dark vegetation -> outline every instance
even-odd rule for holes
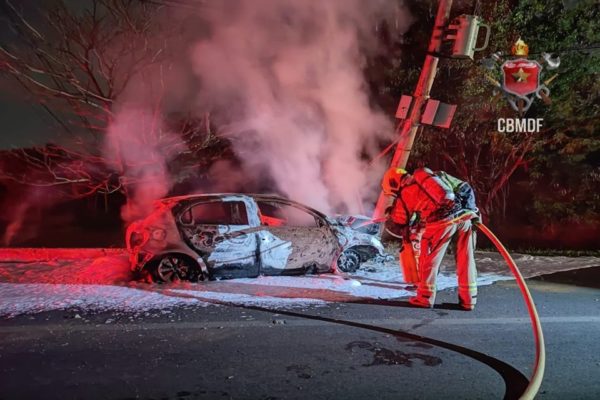
[[[600,31],[597,24],[600,19],[600,4],[592,0],[574,2],[531,0],[505,0],[497,2],[480,2],[479,13],[491,25],[492,33],[488,49],[475,55],[475,61],[443,59],[432,90],[432,98],[459,105],[452,127],[448,130],[425,127],[418,136],[409,167],[423,165],[445,170],[472,183],[488,224],[513,248],[598,249],[600,245],[598,226],[600,219],[600,139],[598,130],[600,126]],[[509,55],[511,46],[520,37],[528,43],[531,59],[537,59],[542,51],[561,56],[557,77],[549,86],[553,103],[548,107],[538,100],[526,114],[531,118],[544,118],[543,130],[540,134],[497,133],[496,120],[501,117],[517,117],[506,101],[484,78],[485,69],[480,64],[481,58],[498,51]],[[420,23],[413,26],[400,43],[392,41],[393,32],[383,33],[384,41],[397,58],[384,60],[384,69],[372,84],[391,115],[401,94],[410,94],[415,85],[435,11],[430,2],[412,2],[412,12]],[[453,15],[474,13],[474,2],[454,2]]]

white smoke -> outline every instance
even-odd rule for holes
[[[365,62],[364,49],[377,46],[374,39],[376,23],[398,6],[389,1],[331,0],[239,0],[235,1],[213,2],[200,14],[210,33],[193,47],[191,54],[194,72],[200,80],[197,102],[198,109],[217,108],[232,137],[236,153],[244,162],[245,172],[267,170],[282,191],[291,198],[327,212],[339,211],[354,212],[362,211],[363,202],[374,203],[383,166],[369,167],[361,157],[365,150],[370,157],[377,139],[390,136],[393,131],[390,119],[371,106],[363,72]]]
[[[167,164],[183,146],[178,137],[164,128],[160,113],[151,113],[147,106],[135,106],[127,102],[117,113],[107,131],[104,153],[116,172],[120,175],[121,184],[127,195],[127,202],[121,211],[121,216],[124,221],[131,221],[147,215],[152,209],[153,201],[163,197],[167,194],[172,185],[170,176],[167,169]]]
[[[119,107],[108,131],[105,153],[130,189],[128,205],[123,209],[123,218],[127,221],[144,214],[154,200],[167,194],[173,184],[167,166],[177,151],[165,151],[165,143],[181,143],[163,127],[164,114],[168,111],[201,115],[210,110],[220,131],[231,137],[236,155],[242,162],[242,171],[229,171],[236,168],[228,162],[216,163],[209,172],[216,183],[210,190],[241,190],[245,187],[261,187],[260,182],[275,182],[279,191],[293,199],[315,207],[325,212],[366,212],[375,202],[384,165],[367,165],[378,150],[377,141],[393,136],[392,119],[371,105],[364,73],[367,52],[377,50],[376,25],[392,14],[398,35],[409,25],[407,14],[399,2],[387,0],[228,0],[207,2],[198,0],[195,11],[171,14],[165,18],[172,26],[181,27],[181,35],[164,39],[172,56],[159,68],[154,68],[132,84],[118,102]],[[152,89],[159,82],[160,90]],[[158,100],[151,93],[160,93]]]

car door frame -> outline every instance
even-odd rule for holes
[[[224,278],[255,277],[260,274],[259,238],[256,232],[259,221],[257,207],[253,200],[246,196],[238,195],[231,195],[227,196],[212,196],[204,198],[200,197],[186,201],[177,211],[175,219],[181,235],[187,246],[200,255],[207,266],[210,278]],[[226,225],[218,224],[200,224],[188,223],[182,220],[184,215],[198,205],[216,202],[223,203],[239,202],[244,204],[248,224],[237,225],[231,224]],[[249,240],[254,243],[243,258],[235,257],[229,260],[210,259],[218,252],[216,246],[222,246],[227,241],[233,240],[232,246],[236,245],[235,241],[244,235],[248,235]],[[205,234],[200,243],[193,243],[192,236],[201,232]],[[253,269],[246,274],[239,274],[232,273],[246,268]],[[187,232],[186,229],[194,229],[196,232]],[[206,229],[198,229],[201,227]]]

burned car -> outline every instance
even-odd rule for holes
[[[375,256],[385,255],[381,242],[373,235],[355,230],[338,219],[330,218],[314,209],[287,199],[270,195],[214,194],[203,194],[166,198],[156,202],[154,212],[144,219],[133,223],[127,228],[126,243],[132,270],[149,280],[164,282],[179,280],[198,280],[255,277],[262,275],[291,275],[333,272],[337,270],[353,272],[365,261]]]

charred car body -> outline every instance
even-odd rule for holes
[[[361,263],[375,256],[385,254],[381,242],[373,235],[353,229],[341,219],[332,219],[309,207],[277,196],[267,195],[207,194],[166,198],[156,202],[154,212],[145,219],[133,223],[127,228],[126,241],[132,269],[146,277],[156,281],[221,279],[247,277],[255,277],[261,275],[290,275],[333,272],[337,269],[347,272],[355,271]]]

